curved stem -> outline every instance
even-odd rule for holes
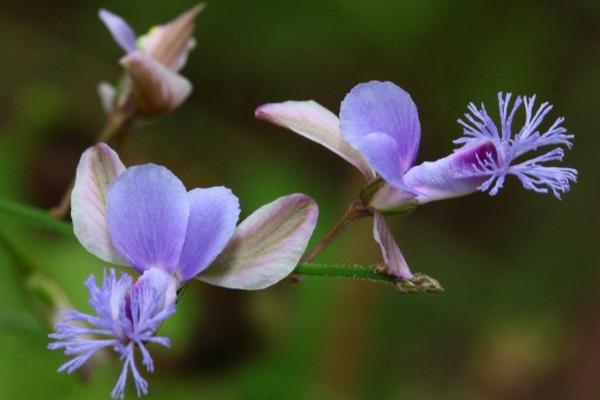
[[[112,139],[117,137],[119,134],[127,132],[126,128],[133,116],[133,114],[120,111],[114,111],[107,119],[105,126],[98,136],[96,143],[107,142]],[[64,219],[69,211],[70,206],[71,194],[74,184],[74,178],[69,185],[63,196],[58,204],[50,209],[50,213],[57,219]]]
[[[368,210],[364,205],[361,200],[356,200],[350,204],[346,211],[333,227],[317,245],[304,257],[303,262],[308,263],[312,262],[325,248],[344,231],[355,222],[360,219],[369,215],[370,214]]]

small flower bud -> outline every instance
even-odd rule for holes
[[[133,91],[136,101],[137,110],[140,114],[149,116],[163,113],[171,111],[179,106],[190,94],[192,90],[192,85],[187,79],[169,69],[142,51],[134,51],[122,59],[121,63],[128,72],[134,82]]]
[[[146,35],[138,38],[137,44],[138,48],[148,54],[154,59],[170,69],[178,72],[185,64],[189,51],[195,47],[195,41],[192,36],[196,25],[196,19],[205,6],[203,3],[197,5],[166,24],[152,28]]]

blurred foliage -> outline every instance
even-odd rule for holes
[[[195,283],[188,288],[175,316],[163,328],[174,344],[172,350],[153,349],[158,359],[157,372],[149,378],[151,398],[270,399],[600,399],[600,382],[596,377],[600,361],[600,298],[598,294],[600,221],[596,206],[600,191],[595,152],[600,145],[595,108],[600,104],[600,3],[581,0],[439,1],[308,0],[300,2],[214,0],[200,17],[196,47],[184,72],[196,87],[193,96],[180,110],[138,130],[120,153],[128,165],[152,161],[169,166],[189,186],[229,185],[241,199],[244,214],[282,194],[305,191],[317,199],[322,213],[315,239],[326,231],[361,187],[360,175],[330,152],[291,133],[253,119],[253,109],[264,102],[311,98],[336,111],[345,93],[356,83],[372,79],[391,80],[409,90],[419,108],[423,134],[419,160],[436,159],[448,153],[461,130],[456,123],[469,101],[494,103],[497,91],[533,94],[556,105],[554,116],[564,115],[577,144],[565,163],[580,170],[580,181],[562,202],[523,190],[513,178],[495,199],[483,194],[427,206],[394,221],[397,237],[412,268],[438,278],[447,291],[438,296],[400,296],[389,288],[368,283],[311,279],[255,293],[227,291]],[[0,36],[3,40],[0,103],[0,195],[40,207],[52,207],[68,185],[81,151],[92,143],[104,120],[95,88],[100,80],[116,81],[120,73],[116,61],[121,53],[95,15],[99,7],[106,7],[128,18],[139,34],[194,4],[186,0],[45,2],[34,0],[0,4]],[[0,399],[106,399],[120,368],[117,362],[99,365],[90,382],[54,373],[65,356],[46,350],[46,331],[38,325],[19,290],[11,259],[0,251]],[[25,251],[28,259],[60,283],[78,309],[87,307],[83,280],[89,273],[100,274],[104,265],[71,240],[0,219],[0,229]],[[371,263],[379,258],[366,220],[353,228],[318,259],[322,261]]]

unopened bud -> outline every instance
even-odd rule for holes
[[[135,97],[137,110],[141,115],[156,115],[171,111],[179,106],[190,94],[192,90],[192,85],[187,79],[166,67],[147,54],[141,51],[134,51],[122,59],[121,63],[128,72],[134,82],[132,90]]]

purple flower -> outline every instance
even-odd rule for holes
[[[191,279],[208,267],[226,245],[234,232],[239,214],[239,200],[228,188],[217,187],[187,191],[181,181],[165,167],[149,164],[124,168],[112,150],[103,144],[97,149],[112,156],[105,159],[111,161],[118,171],[100,188],[83,169],[88,168],[93,172],[95,167],[88,164],[88,157],[99,150],[93,150],[84,156],[78,172],[72,198],[72,216],[75,233],[82,243],[93,253],[110,262],[130,265],[141,273],[154,267],[175,276],[180,284]],[[98,190],[102,191],[100,198],[96,197]]]
[[[402,278],[409,280],[412,276],[380,213],[394,214],[431,201],[461,196],[480,190],[495,195],[503,185],[506,175],[515,175],[527,189],[542,193],[552,192],[556,198],[570,189],[570,183],[576,180],[577,170],[545,165],[553,161],[562,161],[565,151],[558,146],[572,147],[572,137],[562,125],[563,118],[558,118],[545,132],[538,128],[552,107],[546,102],[535,110],[535,97],[518,97],[510,108],[511,95],[499,95],[500,127],[496,126],[482,105],[480,109],[471,104],[465,121],[459,120],[464,129],[464,136],[454,142],[463,146],[449,156],[433,162],[426,162],[415,166],[420,140],[420,125],[416,106],[407,92],[393,83],[373,81],[356,85],[341,102],[339,122],[335,115],[313,101],[292,101],[262,105],[256,111],[256,116],[288,128],[329,148],[356,166],[371,183],[364,191],[362,197],[366,205],[375,213],[374,236],[380,246],[389,271]],[[525,110],[525,124],[515,135],[512,129],[513,117],[522,106]],[[556,146],[549,151],[528,160],[514,162],[527,153],[546,146]]]
[[[420,139],[420,127],[415,104],[404,90],[390,82],[371,82],[358,85],[350,91],[340,106],[340,129],[345,139],[362,154],[386,183],[398,190],[406,192],[404,202],[396,203],[396,207],[415,200],[418,204],[460,196],[480,190],[495,195],[502,186],[508,173],[517,176],[525,188],[544,193],[551,191],[557,197],[569,190],[570,182],[576,180],[577,172],[573,169],[543,165],[552,161],[562,161],[565,152],[559,147],[526,161],[514,163],[515,159],[546,146],[572,146],[572,138],[561,125],[564,119],[559,117],[546,131],[540,131],[539,126],[552,108],[547,102],[535,110],[535,97],[518,97],[510,108],[511,95],[499,94],[500,128],[496,126],[482,104],[480,110],[472,103],[469,107],[470,114],[465,114],[466,122],[459,120],[464,129],[464,136],[454,142],[463,146],[449,156],[434,162],[427,162],[414,166]],[[516,113],[522,105],[525,110],[525,124],[515,135],[512,131],[512,122]],[[372,207],[387,211],[372,203]]]
[[[188,54],[195,46],[195,41],[192,36],[198,15],[204,7],[202,3],[187,11],[168,23],[152,28],[148,34],[137,38],[133,30],[123,18],[104,9],[99,10],[99,16],[111,33],[116,42],[127,54],[120,62],[132,79],[137,109],[141,114],[152,115],[172,110],[181,104],[191,94],[192,86],[190,82],[178,73],[186,63]],[[125,96],[120,99],[116,99],[117,90],[107,83],[100,83],[99,92],[105,109],[110,112],[118,102],[120,107],[127,107],[129,90],[124,90]]]
[[[181,181],[165,167],[149,164],[126,168],[113,150],[103,143],[85,150],[78,165],[71,203],[71,215],[76,237],[88,251],[109,263],[131,266],[141,273],[154,267],[174,276],[180,285],[196,277],[212,284],[231,288],[251,290],[261,289],[277,283],[294,269],[303,253],[316,223],[318,208],[311,198],[302,194],[294,194],[282,197],[258,209],[236,228],[240,210],[238,198],[227,188],[217,187],[187,191]]]
[[[134,378],[138,395],[147,393],[147,383],[140,375],[134,361],[134,350],[139,348],[145,368],[151,373],[154,367],[145,343],[153,342],[168,346],[168,340],[155,335],[162,322],[174,312],[177,289],[193,278],[215,285],[236,289],[257,290],[273,285],[289,275],[299,262],[316,224],[318,209],[314,200],[300,193],[284,196],[258,209],[235,229],[240,210],[238,198],[227,188],[217,187],[187,191],[181,181],[165,167],[149,164],[126,168],[112,149],[103,143],[85,150],[78,166],[71,204],[74,234],[88,251],[109,263],[130,265],[143,275],[136,283],[125,273],[118,280],[113,271],[105,277],[100,289],[92,276],[86,282],[90,295],[90,303],[98,315],[93,316],[70,310],[51,336],[55,341],[49,349],[62,349],[73,358],[58,370],[72,372],[81,366],[98,350],[111,347],[122,356],[123,370],[111,396],[123,398],[128,370]]]
[[[127,378],[130,372],[134,380],[138,396],[148,393],[148,384],[141,375],[135,363],[135,353],[137,348],[141,355],[142,363],[148,372],[153,372],[153,361],[147,348],[148,343],[156,343],[168,348],[169,340],[164,337],[156,336],[156,332],[164,320],[175,312],[176,283],[172,276],[157,268],[150,268],[134,284],[130,276],[124,273],[118,278],[113,268],[108,275],[105,270],[102,286],[98,286],[93,275],[84,282],[90,294],[89,302],[95,312],[95,316],[73,310],[64,311],[64,320],[55,326],[55,332],[48,336],[55,341],[47,345],[50,350],[63,349],[66,355],[74,357],[59,368],[59,372],[71,373],[81,367],[89,358],[102,349],[111,348],[118,353],[123,363],[122,371],[111,394],[113,398],[123,398]]]

